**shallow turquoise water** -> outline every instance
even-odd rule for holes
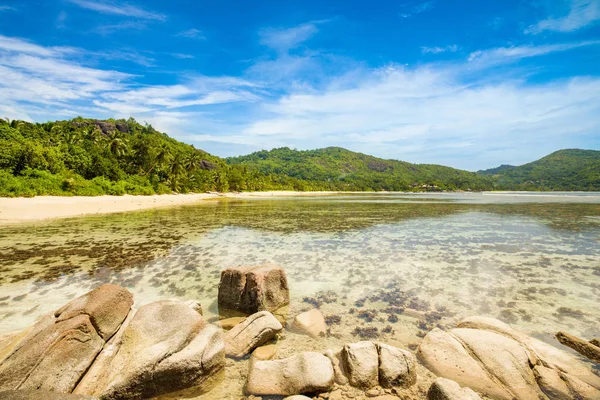
[[[600,194],[507,194],[371,195],[208,201],[202,205],[0,227],[0,333],[23,328],[41,314],[53,311],[69,300],[104,282],[121,284],[133,292],[138,304],[162,298],[189,298],[201,301],[207,319],[218,314],[215,303],[220,271],[229,266],[273,262],[286,268],[292,296],[289,316],[317,305],[329,319],[331,332],[322,346],[347,342],[362,337],[375,337],[413,348],[426,331],[437,325],[450,325],[466,315],[488,315],[504,320],[524,331],[551,342],[553,334],[560,329],[588,338],[600,336],[600,199]],[[285,338],[295,344],[292,333]]]

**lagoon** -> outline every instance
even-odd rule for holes
[[[329,323],[328,337],[313,339],[286,330],[278,342],[278,358],[303,350],[324,350],[368,337],[405,348],[415,349],[424,334],[435,326],[448,327],[465,316],[484,315],[498,318],[531,335],[560,347],[552,336],[560,329],[587,339],[600,336],[600,198],[600,193],[552,193],[359,194],[330,196],[208,200],[199,205],[3,226],[0,230],[0,334],[27,327],[40,315],[54,311],[70,300],[105,282],[122,285],[134,294],[137,305],[164,298],[195,299],[202,304],[206,320],[218,319],[216,302],[220,271],[229,266],[275,263],[286,269],[291,293],[289,319],[308,308],[319,307]],[[234,384],[215,392],[214,396],[241,390]],[[229,379],[237,382],[237,369],[228,368]]]

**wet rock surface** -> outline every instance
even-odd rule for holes
[[[297,330],[310,336],[314,338],[321,336],[326,334],[327,328],[324,316],[322,314],[318,309],[312,309],[296,316],[294,320],[293,327]]]
[[[287,277],[284,270],[280,267],[270,264],[249,267],[233,267],[222,271],[219,286],[218,299],[219,310],[228,310],[251,314],[261,311],[273,311],[288,304],[290,299]]]

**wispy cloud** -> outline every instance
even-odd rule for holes
[[[432,1],[427,1],[421,3],[410,5],[410,4],[404,7],[407,11],[401,12],[398,15],[402,18],[409,18],[415,15],[417,15],[430,10],[434,8],[436,2]]]
[[[55,22],[55,25],[57,29],[64,29],[65,27],[65,23],[67,18],[67,14],[65,11],[61,11],[58,15]]]
[[[96,33],[100,35],[109,35],[119,31],[128,30],[140,30],[147,29],[147,24],[143,21],[124,21],[119,23],[102,25],[96,27],[91,30],[91,32]]]
[[[289,28],[268,28],[262,29],[259,33],[260,39],[260,43],[277,51],[282,52],[286,52],[297,47],[302,43],[309,39],[318,32],[318,25],[329,21],[327,20],[320,20],[302,24]]]
[[[467,59],[471,62],[487,66],[515,61],[520,59],[546,55],[551,53],[569,51],[580,47],[600,45],[600,40],[595,40],[591,41],[584,41],[571,43],[567,43],[543,45],[539,45],[504,47],[472,52]]]
[[[421,47],[421,50],[422,54],[435,54],[447,52],[456,52],[461,48],[457,45],[447,45],[449,46],[441,47]]]
[[[185,30],[178,33],[174,36],[187,38],[191,39],[204,40],[207,38],[201,33],[203,32],[197,29],[193,28],[191,29]]]
[[[150,20],[157,20],[161,21],[166,20],[166,16],[164,14],[143,10],[145,9],[128,4],[117,4],[109,1],[91,0],[66,0],[80,7],[101,13],[131,17]]]
[[[170,55],[176,58],[181,59],[193,59],[196,57],[194,56],[189,54],[181,53],[170,53]]]
[[[570,0],[569,13],[565,16],[556,18],[552,17],[548,18],[528,27],[524,32],[531,34],[538,34],[545,31],[568,32],[572,32],[590,25],[600,20],[600,0]]]
[[[14,7],[6,5],[0,5],[0,12],[16,11],[18,10]]]

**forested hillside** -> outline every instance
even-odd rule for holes
[[[230,166],[222,159],[175,140],[149,126],[142,126],[133,119],[100,121],[89,119],[77,118],[72,120],[32,124],[27,122],[0,120],[0,196],[69,195],[90,195],[153,194],[158,193],[284,189],[293,187],[293,183],[284,177],[273,181],[270,177],[244,166]]]
[[[571,191],[600,191],[600,151],[573,149],[566,149],[557,151],[536,161],[519,166],[503,166],[493,169],[478,172],[481,174],[493,177],[496,188],[508,190],[549,190],[554,191],[558,190]]]
[[[95,120],[78,117],[72,120],[41,123],[0,120],[0,196],[157,194],[177,192],[291,190],[379,191],[506,190],[600,190],[600,152],[591,150],[561,150],[532,163],[516,167],[507,165],[477,173],[432,164],[414,164],[393,160],[386,160],[336,147],[305,151],[283,148],[257,152],[244,156],[222,159],[174,139],[148,125],[142,125],[133,120]]]
[[[437,165],[425,164],[414,164],[393,160],[386,160],[336,147],[304,151],[293,150],[285,147],[266,151],[260,151],[244,156],[230,158],[226,160],[231,164],[256,168],[264,174],[286,175],[304,182],[307,189],[315,188],[333,190],[386,190],[395,191],[418,190],[488,190],[492,188],[492,179],[475,173]]]

